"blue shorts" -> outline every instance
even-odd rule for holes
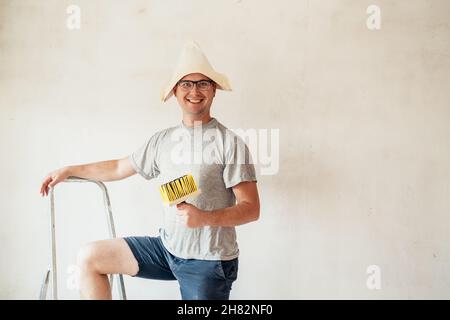
[[[181,295],[183,300],[228,300],[232,284],[237,279],[238,267],[238,258],[227,261],[217,261],[179,258],[171,254],[164,246],[160,237],[152,237],[144,236],[142,237],[126,237],[123,239],[127,242],[137,261],[139,266],[139,270],[135,277],[162,280],[178,280],[180,287]]]

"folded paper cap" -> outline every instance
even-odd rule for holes
[[[217,89],[232,91],[227,77],[225,75],[215,71],[197,43],[192,40],[185,45],[181,54],[176,68],[171,79],[161,90],[161,101],[166,102],[173,94],[173,90],[178,81],[188,74],[195,73],[200,73],[206,76],[215,82]]]

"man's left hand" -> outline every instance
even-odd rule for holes
[[[177,204],[178,213],[179,220],[183,225],[189,228],[193,228],[202,227],[206,225],[206,215],[205,211],[201,210],[195,206],[191,204],[183,202],[184,203]]]

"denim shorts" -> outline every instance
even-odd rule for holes
[[[237,279],[238,267],[238,258],[229,261],[219,260],[214,260],[182,259],[171,254],[164,246],[160,237],[153,237],[144,236],[140,237],[128,237],[122,238],[127,242],[137,261],[139,266],[139,270],[135,277],[162,280],[178,280],[180,287],[181,296],[183,300],[228,300],[233,282]]]

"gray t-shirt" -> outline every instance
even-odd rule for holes
[[[257,181],[254,167],[248,147],[240,137],[213,118],[207,123],[202,125],[199,121],[191,129],[182,122],[177,126],[162,130],[156,133],[146,141],[144,145],[133,153],[129,158],[134,169],[146,179],[159,178],[158,185],[152,189],[159,194],[159,185],[166,183],[187,174],[192,174],[201,194],[195,198],[187,201],[200,209],[210,211],[229,207],[236,204],[236,199],[231,187],[245,181]],[[188,228],[182,225],[177,219],[177,208],[163,205],[164,213],[164,220],[163,225],[159,230],[162,241],[167,250],[175,256],[186,259],[219,260],[230,260],[239,256],[235,227],[214,227],[208,226],[196,228]]]

